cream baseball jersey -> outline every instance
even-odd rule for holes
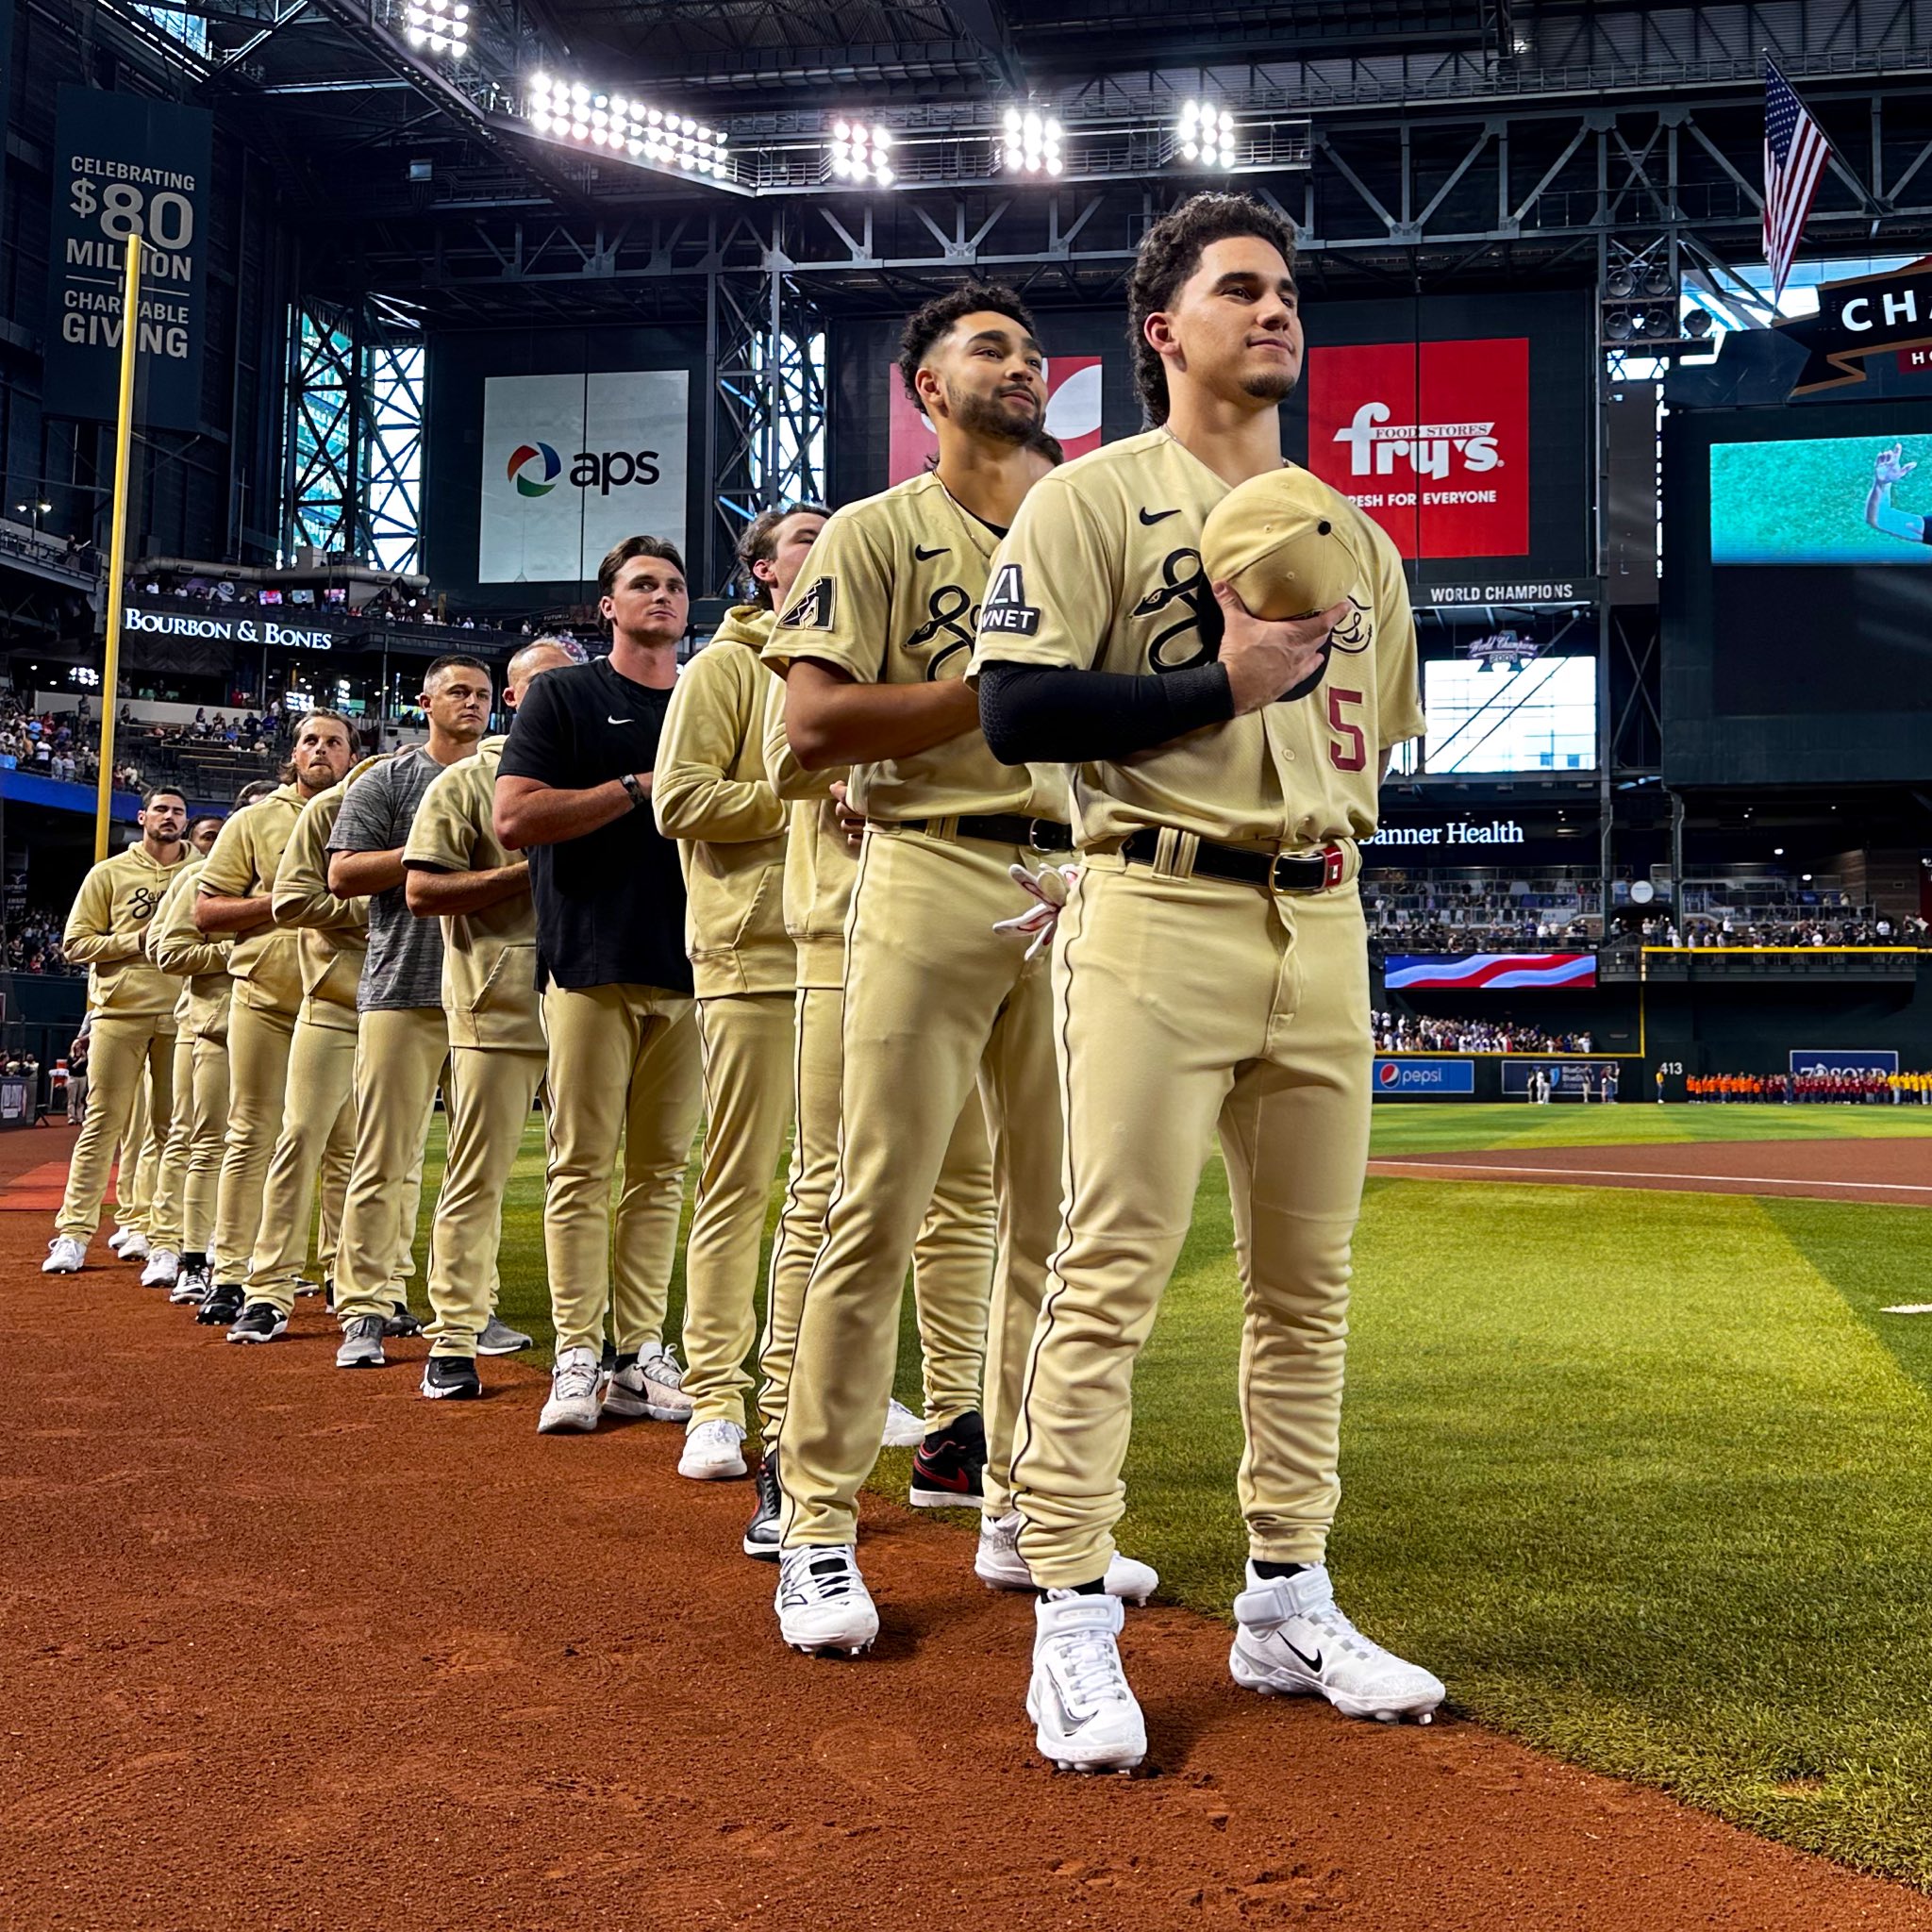
[[[864,683],[914,684],[964,676],[973,653],[974,631],[998,534],[956,504],[936,474],[928,472],[883,493],[839,509],[827,522],[800,570],[791,597],[763,652],[765,663],[781,674],[800,658],[824,662]],[[891,823],[953,814],[1018,813],[1064,820],[1067,799],[1059,767],[1006,766],[994,758],[977,727],[924,752],[899,759],[854,765],[849,778],[851,803],[869,816]]]
[[[1082,849],[1109,848],[1141,828],[1171,826],[1220,842],[1296,848],[1371,834],[1376,826],[1379,754],[1422,731],[1413,621],[1398,553],[1383,532],[1336,493],[1333,515],[1358,529],[1357,553],[1371,560],[1311,690],[1127,758],[1072,767],[1074,825]],[[1163,428],[1107,446],[1049,475],[1031,490],[992,566],[979,623],[974,674],[989,661],[1156,676],[1197,665],[1218,654],[1224,619],[1200,565],[1201,525],[1229,487]]]

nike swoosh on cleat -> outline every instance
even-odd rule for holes
[[[920,1467],[916,1472],[923,1486],[963,1492],[970,1487],[970,1474],[962,1472],[955,1475],[949,1475]]]
[[[1323,1664],[1322,1655],[1318,1650],[1311,1657],[1298,1649],[1291,1641],[1284,1638],[1284,1641],[1293,1656],[1311,1673],[1319,1674]]]
[[[1151,526],[1178,513],[1178,508],[1153,511],[1142,506],[1139,512],[1140,521],[1144,525]]]

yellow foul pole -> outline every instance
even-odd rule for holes
[[[132,508],[132,441],[142,247],[140,237],[131,235],[125,240],[125,270],[115,449],[114,490],[111,501],[106,649],[101,686],[101,720],[94,858],[97,862],[108,857],[113,783],[115,728],[118,708],[118,663],[124,614],[128,525]]]

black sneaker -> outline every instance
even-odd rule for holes
[[[432,1355],[426,1360],[421,1385],[421,1393],[427,1399],[476,1399],[483,1393],[474,1359],[458,1357],[442,1357]]]
[[[782,1498],[778,1479],[775,1451],[767,1451],[761,1462],[754,1472],[755,1509],[743,1536],[741,1546],[745,1555],[758,1559],[776,1561],[780,1557],[779,1520]]]
[[[203,1257],[184,1257],[175,1284],[169,1293],[169,1302],[180,1306],[199,1306],[206,1299],[211,1286],[207,1262]]]
[[[914,1507],[979,1507],[983,1499],[982,1474],[988,1457],[983,1422],[978,1411],[968,1411],[939,1430],[929,1433],[915,1454],[908,1500]]]
[[[406,1302],[396,1302],[392,1314],[385,1321],[383,1334],[386,1339],[404,1339],[419,1336],[424,1332],[425,1324],[412,1314]]]
[[[199,1324],[229,1326],[235,1324],[242,1311],[244,1301],[244,1291],[242,1284],[214,1284],[200,1305],[195,1318]]]
[[[332,1275],[326,1275],[323,1284],[323,1292],[325,1309],[332,1312],[335,1305],[335,1287]]]
[[[227,1341],[232,1343],[265,1343],[276,1340],[286,1332],[289,1318],[273,1304],[258,1301],[246,1305],[229,1331]]]

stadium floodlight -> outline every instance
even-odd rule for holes
[[[533,130],[554,138],[691,174],[720,178],[727,173],[726,135],[691,118],[661,109],[621,92],[607,93],[585,83],[569,83],[539,74],[528,84],[525,113]]]
[[[404,8],[405,37],[412,47],[427,46],[431,54],[459,58],[467,51],[470,8],[465,0],[408,0]]]
[[[1034,110],[1009,107],[1002,118],[1002,139],[997,145],[997,161],[1008,173],[1058,175],[1063,172],[1062,127],[1058,121]]]
[[[1616,311],[1607,316],[1605,325],[1605,334],[1612,341],[1627,341],[1634,332],[1631,318],[1625,311]]]
[[[833,121],[828,147],[829,172],[837,178],[861,183],[870,182],[879,186],[891,186],[896,177],[890,158],[894,141],[890,129],[841,116]]]
[[[1710,335],[1714,325],[1714,318],[1709,310],[1701,307],[1693,307],[1685,320],[1683,325],[1685,335],[1695,341],[1703,341]]]
[[[1191,100],[1184,105],[1175,126],[1176,152],[1182,160],[1198,165],[1231,170],[1236,164],[1236,124],[1228,110]]]
[[[1637,291],[1637,279],[1633,272],[1626,267],[1620,267],[1610,271],[1606,277],[1605,291],[1609,298],[1617,300],[1626,300],[1634,296]]]

